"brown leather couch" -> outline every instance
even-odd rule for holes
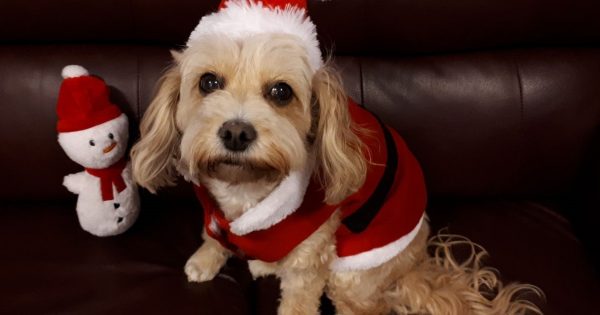
[[[449,232],[463,234],[485,246],[492,255],[486,262],[500,270],[503,279],[537,284],[546,294],[546,302],[538,300],[546,314],[598,314],[599,293],[597,228],[600,217],[600,6],[597,0],[378,0],[335,0],[323,2],[309,0],[309,9],[326,48],[333,47],[350,95],[395,127],[405,138],[424,168],[430,195],[429,213],[435,230],[447,226]],[[96,238],[79,229],[74,209],[76,197],[60,185],[64,175],[81,169],[67,158],[57,143],[55,104],[64,64],[81,64],[110,83],[113,100],[128,113],[132,121],[132,139],[136,139],[136,124],[149,103],[156,80],[170,60],[168,49],[180,47],[201,16],[215,8],[219,0],[45,1],[2,0],[0,4],[0,175],[0,314],[275,314],[279,285],[273,277],[253,282],[244,263],[233,259],[213,282],[201,284],[187,283],[182,264],[201,243],[201,211],[187,183],[154,196],[143,193],[141,218],[124,236]]]

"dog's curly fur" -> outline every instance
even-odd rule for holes
[[[236,41],[223,37],[207,36],[182,52],[174,52],[174,63],[160,81],[157,93],[141,123],[141,138],[132,151],[133,171],[136,182],[152,191],[173,183],[178,171],[191,180],[207,187],[230,220],[234,220],[269,194],[289,171],[302,169],[312,160],[316,160],[315,176],[319,177],[326,194],[325,203],[336,204],[363,185],[369,160],[357,135],[362,130],[351,122],[347,107],[347,100],[339,75],[328,65],[314,73],[310,67],[306,53],[297,39],[289,35],[263,34]],[[326,291],[340,314],[506,314],[542,313],[534,305],[517,297],[527,290],[541,295],[538,289],[530,285],[511,284],[504,287],[490,268],[480,266],[485,251],[465,238],[440,234],[428,241],[429,227],[426,221],[411,244],[396,257],[378,267],[362,271],[333,272],[328,265],[336,257],[334,233],[340,224],[340,215],[337,211],[331,218],[283,259],[275,263],[249,261],[250,270],[254,277],[273,274],[281,278],[282,296],[278,314],[317,314],[321,294]],[[190,281],[207,281],[213,278],[232,253],[204,233],[204,243],[186,263],[185,271]],[[248,150],[233,155],[224,148],[217,135],[218,128],[229,119],[243,119],[255,127],[259,136]],[[294,99],[285,106],[276,105],[265,96],[265,88],[275,82],[287,82],[294,91]],[[224,80],[222,89],[209,94],[202,93],[198,87],[201,75],[211,72]],[[458,244],[469,244],[472,255],[460,263],[452,254],[452,247]]]

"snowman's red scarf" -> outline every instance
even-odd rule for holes
[[[113,200],[113,184],[117,191],[117,192],[121,192],[126,189],[127,186],[122,176],[122,172],[126,166],[127,162],[125,158],[106,168],[100,169],[85,168],[86,172],[100,179],[100,184],[103,201]]]

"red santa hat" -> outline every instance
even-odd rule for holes
[[[207,35],[224,35],[234,39],[241,39],[252,35],[274,33],[294,35],[298,37],[308,53],[310,65],[314,71],[318,70],[323,64],[315,25],[307,14],[307,0],[266,0],[262,1],[250,0],[222,0],[217,12],[204,16],[191,34],[187,43],[188,47],[194,46],[195,41]]]
[[[57,113],[58,117],[57,132],[69,132],[78,131],[90,128],[116,118],[122,114],[121,110],[109,101],[109,89],[103,80],[97,77],[91,76],[85,68],[77,65],[69,65],[62,69],[62,75],[64,79],[60,89],[57,105]]]

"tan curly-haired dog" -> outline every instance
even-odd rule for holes
[[[249,268],[254,277],[273,274],[281,279],[282,296],[278,314],[317,314],[321,295],[326,291],[340,314],[507,314],[541,313],[535,305],[517,298],[521,291],[539,292],[534,286],[513,284],[503,287],[493,271],[480,265],[484,250],[462,237],[440,235],[428,241],[430,230],[420,202],[418,216],[404,235],[390,246],[383,246],[367,260],[349,260],[343,263],[340,232],[347,225],[344,201],[363,189],[372,169],[388,166],[374,163],[375,147],[369,141],[377,141],[377,131],[356,123],[338,74],[330,66],[322,63],[314,26],[301,7],[305,1],[292,1],[294,5],[259,3],[248,1],[224,1],[219,12],[203,18],[182,52],[174,52],[174,63],[161,79],[158,91],[141,123],[141,138],[132,151],[133,171],[136,182],[152,191],[173,183],[178,172],[196,184],[199,195],[212,201],[202,201],[206,211],[213,211],[205,217],[204,244],[187,260],[185,271],[190,281],[208,281],[214,278],[229,257],[235,254],[249,256]],[[278,251],[276,244],[263,260],[255,257],[253,242],[266,230],[291,222],[308,223],[290,219],[297,215],[297,208],[313,201],[330,210],[307,235],[283,251]],[[472,246],[472,256],[460,263],[452,256],[451,247],[457,244]],[[287,244],[286,239],[298,237],[290,231],[260,241]],[[309,182],[317,183],[320,194],[305,193]],[[273,198],[273,191],[287,190],[287,200]],[[258,208],[268,208],[265,204],[271,205],[270,213],[260,220]],[[358,222],[377,220],[371,217]],[[401,222],[386,222],[392,226]]]

